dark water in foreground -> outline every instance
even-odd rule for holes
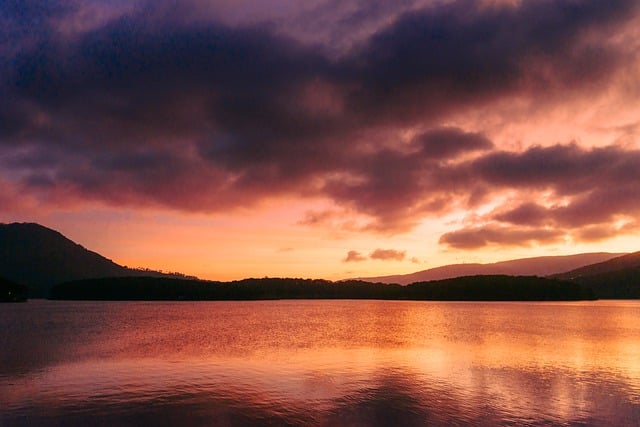
[[[0,305],[0,425],[325,425],[330,426],[403,425],[640,425],[640,302],[528,303],[463,303],[364,301],[331,301],[195,302],[34,302]]]

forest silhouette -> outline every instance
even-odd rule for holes
[[[575,283],[530,276],[493,275],[489,276],[473,276],[428,282],[419,282],[404,286],[393,284],[374,283],[356,280],[336,282],[315,279],[273,278],[250,279],[228,282],[215,282],[164,278],[144,277],[110,278],[81,280],[55,285],[51,291],[51,299],[90,300],[262,300],[285,299],[359,299],[404,300],[529,301],[596,299],[593,290]]]

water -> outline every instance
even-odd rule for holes
[[[567,303],[466,303],[362,301],[165,302],[59,302],[37,301],[0,305],[0,426],[35,425],[184,425],[319,425],[323,426],[416,425],[640,425],[640,302],[610,301]]]

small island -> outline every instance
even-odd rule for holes
[[[303,299],[355,299],[410,300],[477,301],[543,301],[566,300],[595,300],[592,290],[575,283],[532,276],[489,275],[485,276],[471,276],[435,281],[414,283],[406,286],[353,280],[335,282],[317,279],[273,278],[250,279],[228,282],[220,282],[150,277],[123,277],[81,280],[59,284],[52,288],[50,298],[59,300],[246,300]]]

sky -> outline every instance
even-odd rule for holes
[[[489,262],[532,256],[640,250],[640,3],[635,0],[441,0],[232,0],[0,0],[0,222],[37,222],[57,230],[79,243],[123,265],[173,271],[220,280],[270,276],[339,278],[407,273],[452,263]]]

